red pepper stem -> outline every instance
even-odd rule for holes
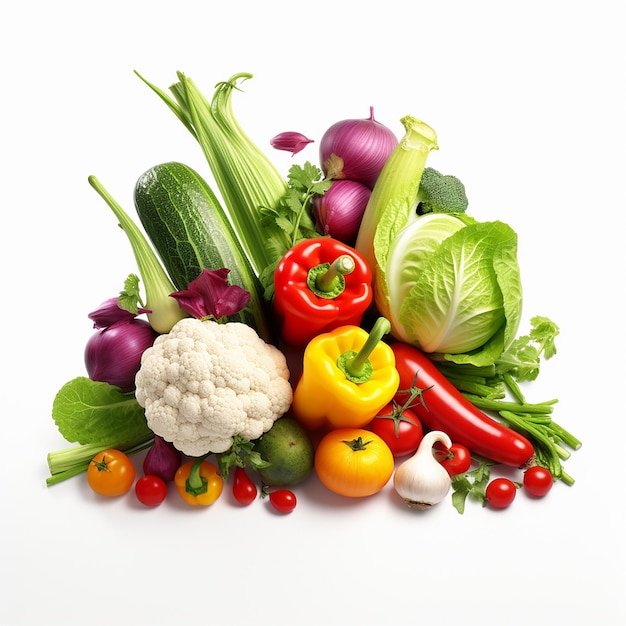
[[[349,274],[354,271],[355,267],[354,259],[350,255],[346,254],[340,256],[332,262],[325,272],[318,274],[316,278],[316,285],[318,289],[328,292],[333,290],[336,284],[342,276]]]
[[[185,489],[188,494],[195,496],[201,495],[207,492],[208,488],[208,481],[200,473],[200,467],[208,455],[208,454],[195,459],[191,467],[189,476],[186,481]]]
[[[391,329],[390,321],[383,317],[379,317],[374,324],[370,332],[366,341],[358,353],[348,354],[343,361],[344,371],[349,378],[354,379],[364,379],[358,382],[364,382],[371,377],[372,369],[369,360],[369,356],[381,340],[383,336],[389,333]]]
[[[345,282],[344,277],[354,271],[356,267],[355,261],[351,255],[347,254],[343,254],[338,257],[331,263],[323,263],[313,267],[309,271],[307,279],[307,283],[310,289],[318,296],[329,299],[338,297],[345,290]]]

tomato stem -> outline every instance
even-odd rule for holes
[[[368,445],[370,444],[372,440],[364,441],[361,436],[360,436],[355,439],[351,440],[342,440],[342,442],[349,446],[353,451],[361,451],[366,450]]]
[[[104,454],[101,461],[96,461],[95,458],[92,462],[99,472],[102,471],[110,472],[111,470],[109,467],[108,463],[106,461],[106,457]]]

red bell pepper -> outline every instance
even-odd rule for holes
[[[359,326],[365,313],[372,301],[372,271],[364,257],[349,245],[330,237],[320,237],[301,241],[285,253],[275,269],[274,278],[275,293],[273,301],[273,309],[281,338],[288,346],[303,347],[314,337],[344,325]]]

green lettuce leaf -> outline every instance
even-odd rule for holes
[[[100,445],[114,441],[119,442],[133,441],[152,434],[147,425],[143,409],[138,403],[133,394],[123,393],[116,387],[104,382],[97,382],[85,377],[78,377],[66,383],[56,394],[52,407],[52,416],[62,436],[69,442]]]

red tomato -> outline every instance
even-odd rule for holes
[[[449,449],[444,449],[443,444],[435,445],[435,456],[448,472],[451,477],[467,472],[469,470],[472,461],[470,451],[464,446],[454,442]]]
[[[238,503],[245,506],[251,504],[256,498],[258,491],[256,486],[242,467],[237,467],[235,468],[232,492],[234,497]]]
[[[286,489],[280,489],[270,493],[269,496],[270,502],[275,510],[281,513],[289,513],[293,511],[297,503],[296,495],[291,491]]]
[[[422,424],[414,413],[409,409],[399,405],[394,401],[385,406],[369,424],[368,429],[383,439],[390,449],[394,457],[406,456],[416,451],[423,437],[423,431]]]
[[[515,499],[517,488],[516,484],[508,478],[501,477],[491,480],[487,486],[485,494],[487,502],[494,508],[502,509],[508,507]]]
[[[167,486],[164,480],[158,476],[152,475],[145,475],[138,479],[135,485],[135,493],[138,500],[146,506],[154,507],[160,505],[165,499],[167,492]]]
[[[524,472],[523,481],[523,485],[527,493],[535,497],[543,497],[549,492],[553,485],[554,481],[551,472],[542,466],[537,465],[529,468]]]

